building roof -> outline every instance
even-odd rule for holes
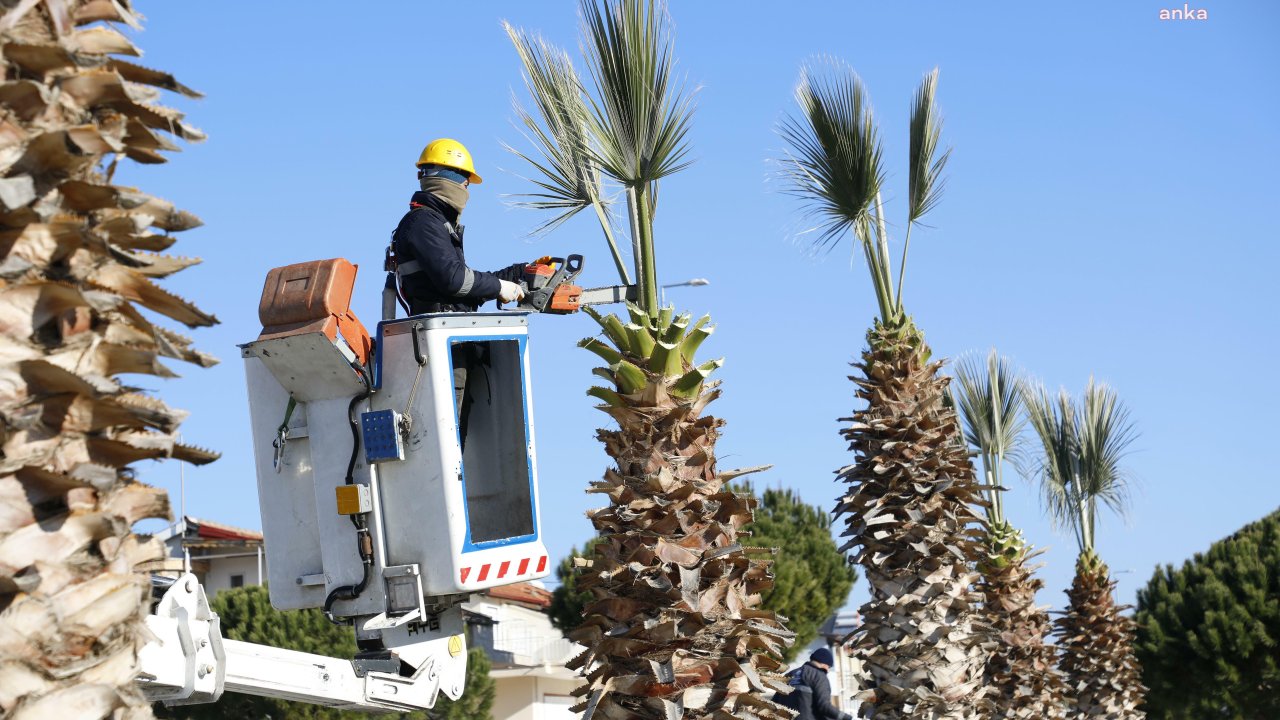
[[[250,530],[190,516],[185,516],[187,531],[186,536],[191,537],[197,537],[210,540],[237,540],[262,542],[263,534],[259,531]]]
[[[485,594],[493,598],[523,603],[542,608],[550,607],[552,595],[550,591],[527,582],[522,582],[509,585],[494,587],[487,590]]]

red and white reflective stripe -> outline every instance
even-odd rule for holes
[[[507,580],[510,572],[509,581],[514,581],[519,578],[530,574],[529,569],[533,560],[537,558],[537,564],[532,574],[540,574],[546,571],[549,559],[547,555],[520,558],[514,573],[510,573],[513,561],[502,561],[496,568],[494,578]],[[494,567],[494,563],[487,563],[479,566],[478,573],[475,579],[478,584],[488,581],[490,572]],[[460,567],[460,583],[465,584],[470,576],[472,567]]]

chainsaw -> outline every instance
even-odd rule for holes
[[[525,297],[517,306],[517,310],[555,314],[568,314],[578,311],[582,306],[636,301],[636,290],[634,286],[611,286],[584,290],[573,282],[583,269],[583,257],[577,253],[564,258],[554,257],[549,262],[526,265],[521,285],[525,291]]]

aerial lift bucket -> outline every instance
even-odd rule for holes
[[[548,576],[548,554],[541,538],[528,351],[527,314],[518,312],[433,314],[380,323],[373,341],[349,308],[357,266],[335,259],[277,268],[269,273],[258,312],[265,328],[258,339],[243,346],[271,602],[279,609],[323,608],[334,617],[352,619],[362,651],[356,670],[441,674],[439,687],[455,699],[461,691],[465,659],[460,603],[476,590]]]

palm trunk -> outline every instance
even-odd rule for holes
[[[1013,528],[1006,523],[990,527],[987,558],[981,564],[984,620],[992,630],[997,642],[987,666],[987,683],[994,690],[992,720],[1062,720],[1065,716],[1064,681],[1056,666],[1056,648],[1044,642],[1052,627],[1047,609],[1035,605],[1036,594],[1044,582],[1033,576],[1035,568],[1030,561],[1041,553],[1031,550]]]
[[[769,561],[749,556],[739,543],[739,531],[751,521],[755,500],[727,489],[726,482],[749,471],[718,471],[713,447],[724,421],[701,413],[721,392],[705,380],[720,362],[696,364],[692,354],[710,332],[705,319],[690,327],[688,315],[672,319],[669,310],[654,318],[633,305],[630,324],[613,317],[598,318],[613,348],[593,339],[582,343],[610,364],[596,372],[612,381],[613,388],[593,388],[592,395],[605,401],[600,408],[616,421],[619,429],[597,431],[607,453],[616,463],[589,491],[608,496],[609,505],[588,513],[601,538],[578,586],[591,592],[595,599],[585,606],[583,623],[569,636],[589,649],[569,664],[583,673],[588,682],[576,692],[585,700],[574,709],[589,718],[787,718],[790,714],[764,698],[782,686],[775,674],[782,668],[781,653],[793,636],[772,612],[760,609],[762,591],[772,586]]]
[[[131,535],[138,520],[169,517],[167,493],[135,482],[130,462],[170,457],[204,463],[217,456],[176,442],[177,425],[187,415],[116,380],[120,373],[173,376],[158,359],[163,356],[207,366],[216,361],[190,348],[190,340],[151,323],[138,306],[195,327],[217,320],[152,283],[198,261],[155,253],[174,243],[169,233],[195,227],[200,221],[162,200],[112,184],[103,160],[124,156],[147,163],[166,161],[159,151],[173,148],[162,132],[200,140],[177,111],[150,104],[142,84],[197,95],[165,74],[109,57],[108,53],[138,54],[125,37],[107,26],[81,32],[76,27],[98,21],[138,24],[127,1],[12,3],[0,20],[5,91],[0,101],[5,151],[0,154],[0,370],[0,444],[0,715],[17,720],[150,717],[149,705],[134,685],[150,583],[139,567],[164,555],[159,543]]]
[[[1141,681],[1141,671],[1132,649],[1135,621],[1121,613],[1129,607],[1117,605],[1114,600],[1115,581],[1110,579],[1108,567],[1091,551],[1085,551],[1079,557],[1071,589],[1067,591],[1069,603],[1063,615],[1054,622],[1061,649],[1060,666],[1068,685],[1068,720],[1083,720],[1102,717],[1111,720],[1142,720],[1146,713],[1139,709],[1146,691]]]
[[[960,719],[983,718],[990,705],[983,679],[991,644],[978,614],[979,595],[972,589],[979,578],[972,568],[983,552],[974,507],[982,505],[981,492],[961,440],[957,416],[941,402],[948,379],[939,375],[940,363],[929,363],[929,351],[919,331],[910,323],[891,331],[878,326],[868,333],[869,348],[856,366],[857,397],[868,405],[848,420],[853,424],[843,432],[855,454],[855,463],[839,472],[849,487],[835,511],[846,518],[846,550],[853,550],[868,582],[872,598],[860,609],[864,623],[852,636],[854,658],[863,668],[862,714],[881,720],[904,718]]]

